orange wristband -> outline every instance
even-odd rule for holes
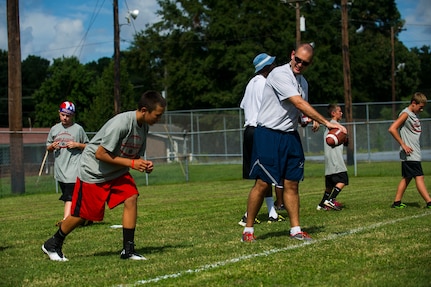
[[[131,166],[132,169],[134,169],[134,159],[132,159]]]

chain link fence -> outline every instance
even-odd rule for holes
[[[163,165],[180,164],[186,181],[188,180],[188,166],[202,164],[242,164],[243,125],[244,121],[243,111],[239,108],[225,109],[191,110],[187,111],[170,111],[166,112],[160,122],[150,128],[147,146],[146,158]],[[349,135],[353,142],[355,163],[359,161],[377,162],[382,161],[399,161],[398,154],[399,146],[387,131],[393,120],[403,108],[407,106],[408,102],[373,103],[353,104],[353,122],[347,124],[352,125],[353,134]],[[22,153],[25,181],[38,182],[43,189],[42,181],[51,186],[53,182],[53,155],[49,152],[44,162],[45,152],[45,142],[50,128],[40,129],[26,129],[21,132],[23,141]],[[4,128],[0,133],[0,196],[11,193],[10,182],[15,175],[11,164],[19,155],[11,154],[11,132]],[[310,127],[299,129],[307,161],[323,162],[323,127],[316,132],[312,132]],[[431,160],[431,106],[427,105],[421,115],[422,129],[421,141],[424,160]],[[321,114],[326,116],[326,105],[313,105]],[[88,132],[90,139],[95,132]]]

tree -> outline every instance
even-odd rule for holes
[[[270,54],[281,54],[286,55],[286,47],[293,47],[294,37],[290,38],[289,43],[280,39],[288,38],[286,27],[290,25],[284,21],[286,14],[291,14],[294,18],[294,12],[285,8],[280,2],[256,1],[196,1],[159,1],[161,8],[162,21],[153,25],[137,36],[128,54],[128,61],[133,69],[133,73],[137,73],[137,67],[133,67],[132,59],[149,72],[144,76],[157,79],[154,85],[159,89],[168,89],[168,106],[172,109],[182,109],[237,106],[242,96],[246,82],[253,74],[252,60],[256,54],[266,51]]]
[[[58,121],[58,108],[61,103],[66,100],[70,100],[76,105],[77,113],[76,120],[79,121],[79,115],[89,108],[94,95],[90,94],[92,84],[95,80],[94,72],[90,72],[80,63],[76,57],[53,59],[53,63],[48,69],[48,74],[46,79],[41,86],[33,95],[36,110],[35,115],[35,127],[50,127]]]
[[[252,1],[204,0],[182,1],[159,0],[161,21],[150,26],[136,36],[131,48],[126,57],[132,78],[140,72],[142,76],[139,80],[145,86],[168,91],[168,106],[172,109],[183,109],[237,106],[242,96],[245,84],[253,74],[252,60],[257,53],[265,52],[277,56],[277,63],[282,64],[287,61],[295,43],[295,9],[278,1]],[[354,102],[367,101],[389,101],[391,96],[390,26],[403,26],[394,0],[384,0],[372,3],[364,0],[357,0],[352,3],[349,13],[349,26],[352,79],[352,93]],[[315,55],[312,67],[305,72],[310,84],[310,100],[315,103],[332,101],[343,102],[344,97],[341,49],[341,12],[334,8],[334,3],[326,0],[315,0],[313,5],[302,3],[301,12],[307,18],[307,29],[302,34],[302,42],[314,42],[316,46]],[[416,88],[414,82],[418,68],[416,61],[407,65],[408,69],[397,87],[403,91],[407,89],[404,85],[410,84],[410,88]],[[396,38],[397,59],[411,59],[411,53]],[[364,33],[356,34],[355,30],[362,24],[365,28]]]
[[[98,131],[105,122],[111,118],[114,114],[113,77],[113,60],[106,66],[101,74],[90,88],[90,94],[94,95],[91,100],[91,104],[87,106],[80,116],[80,120],[87,131]],[[125,64],[122,60],[120,67],[122,71],[121,76],[122,80],[120,84],[121,96],[121,107],[122,111],[137,109],[137,104],[138,99],[134,98],[133,87],[129,81],[129,78]]]
[[[412,52],[417,55],[418,61],[420,61],[420,67],[419,71],[418,76],[419,83],[418,90],[426,94],[431,101],[431,84],[430,80],[431,68],[431,47],[429,46],[423,46],[420,48],[416,48],[412,49]]]
[[[31,125],[34,120],[35,115],[34,112],[34,107],[35,103],[32,96],[35,91],[40,87],[45,80],[50,63],[49,60],[36,56],[29,55],[22,63],[22,88],[23,110],[23,125]]]

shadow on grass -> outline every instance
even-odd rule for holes
[[[423,207],[420,203],[416,202],[402,202],[407,205],[407,209],[409,207],[414,207],[419,208]]]
[[[184,245],[176,245],[178,246],[170,245],[163,246],[145,247],[134,250],[138,253],[141,254],[149,255],[147,254],[156,254],[164,252],[166,249],[183,248],[192,247],[192,245],[186,245],[182,244]],[[117,250],[119,251],[99,252],[95,253],[94,256],[108,256],[119,255],[121,252],[121,250]]]
[[[259,236],[256,236],[256,239],[265,239],[279,237],[286,237],[289,231],[289,227],[287,230],[272,232],[267,233]],[[324,226],[312,226],[310,227],[302,228],[302,231],[306,232],[310,234],[314,234],[322,232],[326,229],[325,228]]]

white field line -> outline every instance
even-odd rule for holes
[[[408,217],[406,217],[388,221],[376,223],[368,226],[358,227],[345,232],[330,235],[324,238],[318,239],[311,242],[305,242],[298,244],[282,248],[273,249],[259,253],[242,256],[239,257],[204,265],[200,267],[195,269],[191,269],[172,274],[163,275],[153,278],[148,279],[140,280],[130,285],[118,285],[121,286],[130,286],[143,285],[149,283],[157,282],[163,280],[173,278],[177,278],[187,274],[198,273],[230,264],[242,261],[253,258],[267,256],[273,254],[304,247],[311,244],[316,244],[323,241],[334,240],[340,237],[350,235],[384,226],[389,225],[408,220],[423,217],[431,214],[431,212],[425,212],[425,213]]]

